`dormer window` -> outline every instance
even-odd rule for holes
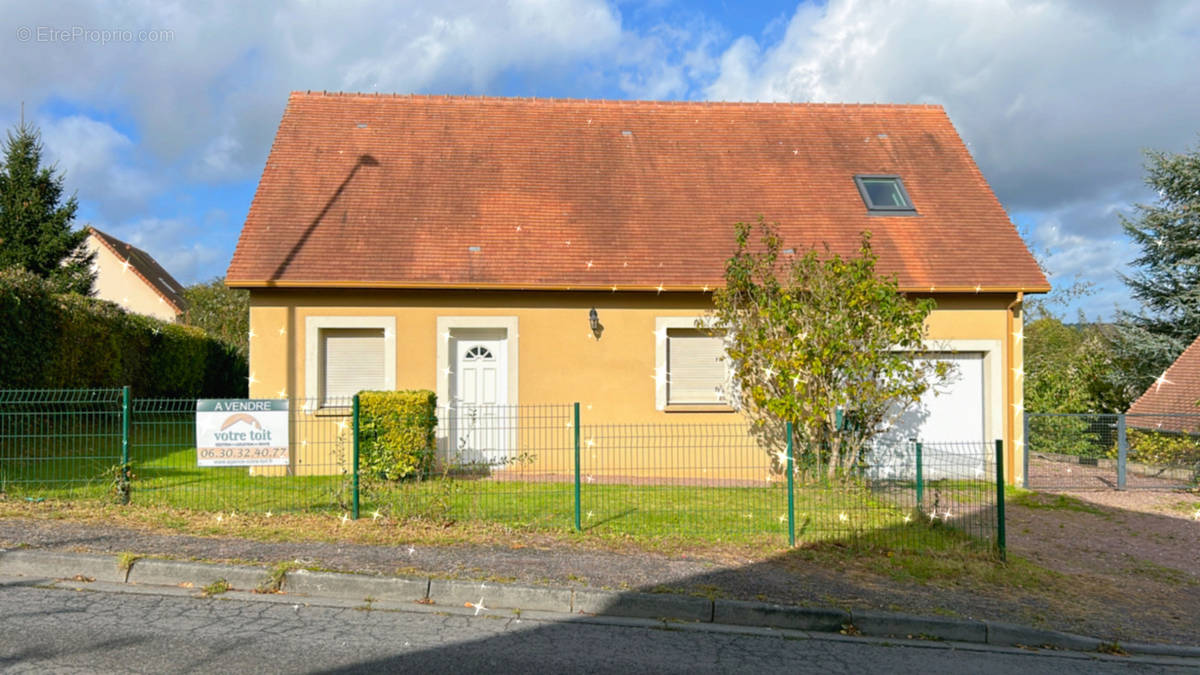
[[[869,212],[894,214],[915,213],[915,210],[899,176],[891,175],[860,175],[855,177],[855,181]]]

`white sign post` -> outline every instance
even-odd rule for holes
[[[197,466],[202,467],[245,466],[289,466],[288,401],[269,399],[202,399],[197,401],[196,414],[196,432]]]

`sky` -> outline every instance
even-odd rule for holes
[[[1200,2],[1141,0],[829,0],[825,2],[562,0],[243,3],[174,2],[167,0],[33,3],[4,0],[0,45],[0,123],[10,129],[22,116],[40,128],[46,152],[80,202],[77,224],[95,226],[147,250],[184,284],[224,275],[291,90],[676,100],[930,103],[944,106],[997,195],[1059,289],[1081,282],[1093,285],[1091,293],[1058,306],[1069,318],[1110,319],[1118,308],[1137,310],[1119,276],[1138,252],[1122,233],[1120,217],[1157,198],[1143,183],[1146,149],[1186,153],[1200,144]]]

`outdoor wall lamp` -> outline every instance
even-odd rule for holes
[[[597,310],[594,307],[589,310],[589,322],[590,328],[595,339],[599,340],[604,329],[603,325],[599,322]]]

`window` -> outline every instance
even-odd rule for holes
[[[355,337],[364,338],[358,341],[359,346],[368,345],[382,335],[382,366],[371,371],[378,374],[378,379],[361,389],[390,391],[395,388],[397,349],[397,320],[395,315],[353,316],[327,315],[311,315],[304,318],[304,366],[302,384],[298,383],[299,390],[303,392],[305,412],[313,412],[322,407],[341,407],[348,409],[350,402],[343,400],[327,404],[325,400],[342,395],[353,395],[361,386],[344,380],[354,369],[338,367],[338,361],[345,357],[353,360]],[[327,363],[329,335],[333,337],[334,364]],[[377,348],[372,347],[364,351],[374,354],[379,353]],[[350,388],[355,389],[348,394],[341,393]],[[343,337],[350,342],[340,341]],[[357,372],[365,372],[360,368]]]
[[[914,213],[915,210],[899,176],[879,175],[861,175],[855,177],[856,184],[867,207],[870,212],[905,213]]]
[[[727,364],[722,357],[724,353],[724,339],[719,336],[714,336],[693,328],[667,328],[667,359],[666,369],[667,405],[711,405],[725,403],[724,389],[727,377]]]
[[[320,381],[321,387],[320,398],[322,407],[340,407],[349,405],[349,399],[360,391],[386,389],[385,374],[385,337],[383,329],[363,328],[327,328],[320,331],[321,350]]]
[[[475,346],[467,351],[464,357],[465,361],[491,361],[495,359],[492,354],[486,347],[480,346]]]

